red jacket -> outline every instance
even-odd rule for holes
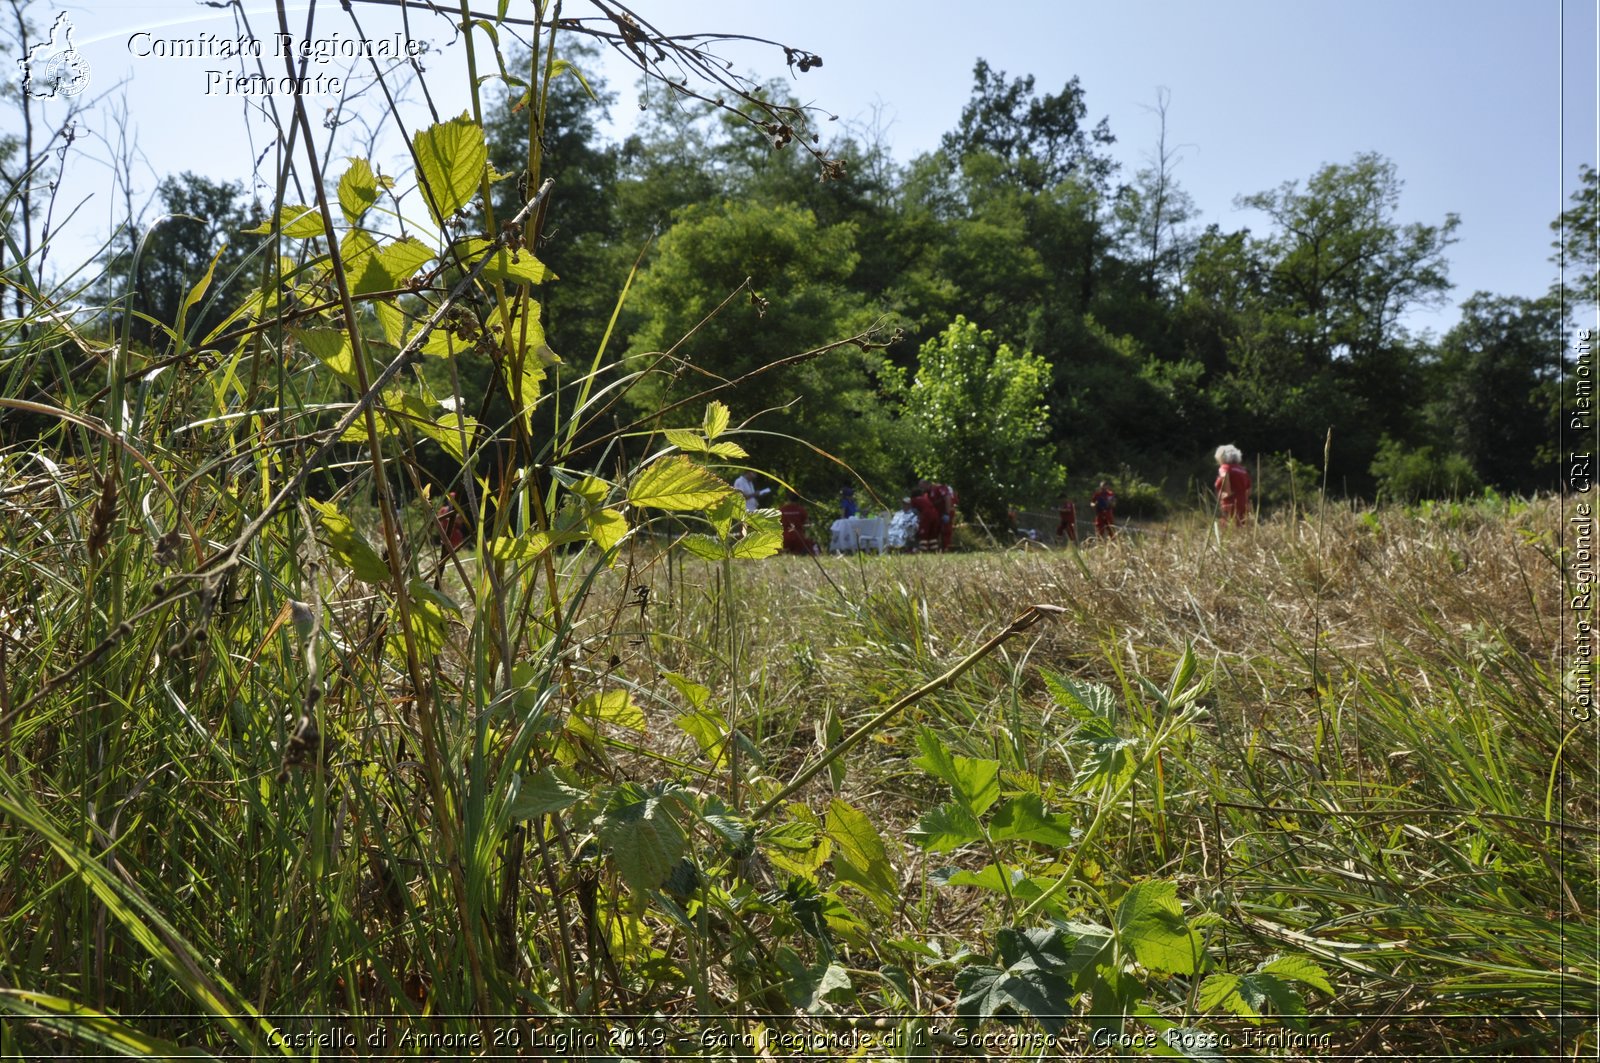
[[[1251,479],[1246,469],[1242,466],[1224,463],[1220,466],[1214,486],[1216,490],[1222,515],[1241,523],[1249,512],[1249,493],[1251,485]]]

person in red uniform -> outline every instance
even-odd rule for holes
[[[919,485],[912,493],[912,504],[919,516],[918,538],[920,550],[932,544],[940,541],[942,525],[939,509],[924,486]]]
[[[1097,536],[1104,538],[1111,538],[1114,534],[1115,496],[1108,481],[1102,481],[1092,498],[1091,505],[1095,515],[1095,528]]]
[[[808,510],[793,497],[786,497],[778,509],[780,515],[783,541],[783,549],[787,552],[804,555],[812,555],[818,551],[817,545],[805,535],[805,528],[809,519]]]
[[[458,507],[455,491],[448,494],[443,503],[436,512],[436,519],[442,540],[448,553],[453,553],[462,546],[466,538],[466,523]]]
[[[1073,545],[1077,545],[1076,518],[1075,501],[1063,495],[1059,501],[1059,518],[1055,536],[1058,542],[1065,536]]]
[[[925,492],[939,515],[939,524],[938,535],[940,552],[948,552],[952,547],[954,518],[959,498],[953,488],[941,483],[934,483],[924,480],[919,483],[919,488]]]
[[[1231,523],[1240,525],[1244,524],[1249,511],[1249,492],[1251,485],[1251,478],[1242,463],[1242,454],[1236,446],[1230,444],[1217,447],[1214,455],[1219,467],[1214,485],[1219,505],[1219,520],[1224,525]]]

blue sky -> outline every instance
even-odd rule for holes
[[[1451,211],[1463,220],[1450,256],[1456,288],[1444,310],[1411,316],[1411,327],[1443,331],[1455,321],[1454,305],[1478,289],[1521,296],[1542,294],[1554,277],[1548,225],[1564,206],[1580,163],[1597,160],[1597,0],[1214,0],[1205,4],[1172,0],[957,3],[944,0],[813,0],[778,3],[720,0],[636,0],[637,11],[665,32],[723,31],[773,38],[821,54],[825,65],[794,80],[795,93],[850,122],[868,122],[876,111],[902,161],[934,147],[969,97],[976,57],[1011,75],[1034,74],[1039,92],[1056,92],[1072,75],[1080,78],[1092,120],[1107,116],[1126,175],[1143,165],[1159,129],[1151,108],[1160,89],[1169,90],[1168,137],[1183,157],[1176,174],[1208,223],[1262,229],[1263,219],[1234,207],[1234,197],[1306,178],[1320,166],[1372,150],[1393,159],[1405,184],[1402,221],[1440,222]],[[104,143],[126,125],[143,154],[135,183],[148,192],[160,175],[187,169],[222,178],[246,177],[263,140],[248,138],[240,101],[205,95],[205,71],[226,61],[135,58],[126,41],[140,29],[168,38],[233,32],[224,13],[185,0],[121,3],[62,4],[74,20],[77,44],[94,71],[88,98],[122,84],[87,117],[57,212],[83,204],[62,235],[76,247],[90,247],[118,212]],[[442,21],[424,11],[414,15],[414,34],[443,47],[429,61],[428,83],[446,113],[462,110],[463,50]],[[731,46],[724,52],[740,68],[766,75],[784,73],[780,54]],[[616,110],[620,132],[635,113],[626,69],[609,63],[603,71],[625,98]],[[351,32],[335,2],[319,8],[320,35]],[[391,12],[357,4],[357,13],[374,34],[394,28]],[[247,4],[261,36],[275,28],[271,9]],[[397,141],[377,149],[393,171],[402,165]],[[128,122],[117,122],[108,107],[126,91]],[[565,15],[589,14],[584,0],[567,0]],[[46,25],[58,9],[38,3],[35,17]]]

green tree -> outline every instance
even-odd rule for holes
[[[1239,198],[1238,205],[1264,211],[1277,228],[1262,244],[1268,263],[1267,289],[1274,303],[1297,319],[1284,338],[1311,368],[1321,368],[1337,357],[1360,359],[1391,345],[1398,336],[1400,316],[1413,307],[1439,304],[1450,289],[1445,251],[1454,241],[1460,218],[1450,213],[1441,224],[1401,223],[1396,218],[1403,184],[1392,161],[1368,152],[1346,165],[1324,165],[1302,188],[1293,180],[1273,190]]]
[[[1077,76],[1070,79],[1058,94],[1036,95],[1033,75],[1007,80],[1004,72],[994,70],[980,57],[973,69],[974,93],[962,112],[957,128],[943,137],[940,150],[954,165],[973,153],[991,154],[1004,161],[1006,178],[1034,192],[1054,186],[1071,175],[1103,188],[1117,167],[1105,150],[1116,141],[1105,119],[1088,128],[1085,94]]]
[[[1009,505],[1042,497],[1060,485],[1064,470],[1051,458],[1049,412],[1045,399],[1053,373],[1048,361],[1028,351],[1019,352],[960,315],[938,336],[921,345],[915,377],[903,390],[902,417],[914,427],[912,462],[918,476],[954,485],[964,505],[987,521],[1002,522]]]
[[[1554,486],[1553,446],[1559,435],[1559,369],[1563,345],[1561,306],[1552,298],[1533,300],[1477,292],[1462,305],[1462,319],[1441,341],[1437,369],[1444,398],[1431,413],[1438,430],[1471,464],[1483,481],[1503,491],[1529,492]]]
[[[202,337],[237,307],[244,294],[259,283],[261,277],[248,263],[258,241],[241,233],[258,220],[259,206],[247,201],[240,182],[220,182],[189,172],[163,178],[156,193],[164,215],[146,229],[127,227],[113,244],[98,291],[108,303],[120,299],[123,312],[135,314],[131,334],[136,341],[162,347],[168,339],[160,326],[175,327],[186,296],[210,269],[213,278],[202,301],[187,315],[186,330],[192,337]]]
[[[1578,189],[1571,194],[1571,206],[1551,223],[1551,229],[1558,235],[1553,244],[1556,251],[1555,260],[1563,266],[1564,280],[1569,299],[1584,300],[1592,305],[1600,300],[1600,172],[1592,165],[1584,164],[1580,166]]]
[[[791,206],[731,201],[687,207],[664,235],[636,285],[635,298],[642,320],[630,339],[629,367],[655,367],[630,395],[641,414],[866,329],[875,315],[847,283],[856,265],[855,232],[849,224],[822,226],[811,212]],[[766,372],[739,386],[717,392],[739,422],[763,411],[778,411],[754,427],[797,438],[833,453],[873,480],[894,476],[892,436],[895,430],[878,402],[876,379],[884,364],[878,352],[848,347]],[[829,493],[843,474],[804,444],[776,438],[764,447],[745,442],[759,464],[795,480],[803,490]],[[698,404],[683,416],[699,417]]]

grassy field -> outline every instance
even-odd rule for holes
[[[158,543],[127,535],[96,548],[97,482],[61,467],[7,483],[4,762],[0,767],[0,993],[6,1053],[81,1051],[423,1055],[585,1047],[626,1057],[727,1053],[786,1037],[822,1057],[859,1046],[869,1059],[969,1053],[1325,1057],[1339,1054],[1576,1057],[1595,1051],[1597,813],[1594,733],[1564,716],[1556,658],[1563,627],[1555,500],[1361,512],[1335,507],[1221,536],[1208,522],[1177,522],[1089,550],[708,562],[640,536],[602,564],[593,548],[483,566],[470,550],[409,592],[415,661],[389,619],[394,603],[331,556],[366,557],[329,518],[297,548],[302,614],[269,578],[221,588],[212,607],[118,620],[101,598],[109,579],[146,587],[162,578]],[[409,542],[428,541],[428,516],[407,514]]]

